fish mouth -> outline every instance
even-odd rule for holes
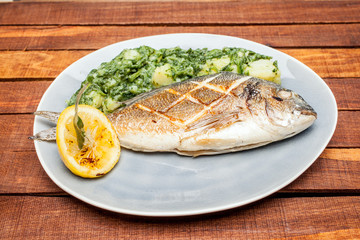
[[[317,118],[317,114],[312,108],[310,109],[304,109],[300,110],[301,115],[314,116],[316,118]]]
[[[308,104],[300,95],[295,96],[297,97],[295,101],[296,105],[295,106],[296,111],[300,112],[300,115],[308,116],[312,116],[316,118],[314,119],[317,119],[317,113],[313,108],[313,107]]]

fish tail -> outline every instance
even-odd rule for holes
[[[56,141],[56,127],[52,127],[54,128],[47,129],[39,132],[33,136],[28,137],[28,139],[32,140],[45,141]]]
[[[37,111],[33,113],[34,115],[42,117],[48,120],[53,123],[57,124],[58,119],[60,115],[60,113],[59,112],[43,111]]]

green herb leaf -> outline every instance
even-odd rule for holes
[[[78,115],[78,106],[80,99],[82,95],[85,91],[88,86],[87,84],[85,85],[84,85],[78,94],[77,97],[75,105],[75,112],[74,116],[73,123],[76,133],[77,138],[78,146],[80,150],[82,149],[85,141],[85,137],[84,124],[82,120]]]
[[[85,139],[85,135],[84,126],[82,119],[78,116],[76,116],[77,118],[76,125],[75,122],[75,118],[74,121],[74,125],[76,133],[78,145],[79,149],[82,149],[84,144]]]

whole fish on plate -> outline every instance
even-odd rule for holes
[[[107,115],[117,131],[118,136],[123,147],[137,151],[153,152],[158,151],[175,152],[179,154],[192,156],[216,154],[250,149],[293,136],[311,126],[318,116],[312,107],[304,101],[302,97],[290,90],[282,88],[280,85],[260,79],[228,72],[220,72],[222,73],[194,78],[180,83],[175,83],[140,95],[124,102],[125,106]]]

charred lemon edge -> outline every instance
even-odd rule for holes
[[[74,117],[75,105],[68,107],[60,114],[57,125],[56,132],[56,141],[60,157],[63,162],[68,169],[74,174],[81,177],[86,178],[97,178],[103,176],[112,170],[119,160],[121,151],[120,142],[117,136],[116,131],[109,119],[106,116],[106,115],[99,110],[91,106],[85,105],[78,105],[78,113],[85,112],[93,116],[101,122],[106,129],[110,131],[114,145],[108,150],[111,151],[110,157],[107,161],[101,168],[95,169],[90,169],[85,166],[81,166],[80,163],[75,160],[74,156],[71,156],[67,150],[67,146],[65,140],[66,123],[69,119]]]

